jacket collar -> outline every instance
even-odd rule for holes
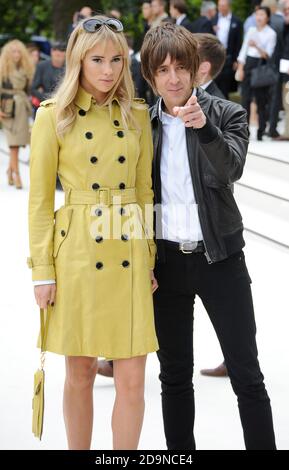
[[[210,103],[210,97],[208,93],[206,93],[206,91],[201,88],[197,88],[197,92],[196,95],[199,103],[202,109],[205,113],[208,111]],[[161,105],[162,98],[159,98],[155,105],[151,108],[151,121],[153,121],[156,119],[160,119],[159,113],[159,109]]]
[[[87,112],[90,108],[92,103],[96,103],[92,95],[84,90],[80,85],[79,87],[76,96],[74,100],[74,101],[77,106]],[[112,102],[116,102],[119,106],[119,101],[117,97],[114,97],[112,101]]]

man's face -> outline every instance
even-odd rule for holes
[[[162,10],[163,10],[158,0],[153,0],[151,4],[152,12],[154,16],[160,16],[158,15],[162,14]]]
[[[285,23],[288,24],[289,24],[289,1],[286,1],[284,4],[283,12],[284,14]]]
[[[51,49],[51,59],[53,64],[59,67],[61,67],[64,65],[65,61],[65,51],[63,51],[56,49]]]
[[[171,62],[171,58],[168,54],[165,60],[158,68],[154,77],[155,82],[155,86],[159,95],[163,98],[166,107],[169,111],[175,106],[181,106],[186,103],[192,92],[192,80],[191,73],[180,63],[175,61]]]
[[[146,20],[150,19],[152,15],[152,11],[151,4],[149,3],[143,3],[142,6],[142,14],[144,19]]]
[[[92,9],[89,7],[83,7],[80,11],[80,16],[81,14],[84,18],[88,18],[92,16]]]
[[[178,10],[174,7],[172,3],[171,2],[169,10],[170,14],[171,17],[175,19],[177,18],[179,14]]]
[[[230,4],[228,0],[219,0],[218,3],[218,9],[220,13],[224,16],[228,15],[228,14],[230,11]]]

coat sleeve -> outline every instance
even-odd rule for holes
[[[201,129],[194,130],[198,136],[200,145],[213,167],[218,178],[221,183],[228,184],[234,183],[241,178],[246,160],[249,138],[247,118],[246,111],[239,105],[227,102],[220,127],[215,126],[207,116],[207,124]]]
[[[37,280],[55,279],[55,273],[53,257],[54,215],[54,203],[58,161],[59,145],[57,137],[53,115],[53,107],[49,106],[42,106],[38,109],[35,122],[32,130],[31,143],[30,166],[29,218],[29,234],[30,256],[27,261],[30,268],[32,268],[32,281]]]
[[[144,116],[142,123],[142,133],[140,139],[140,153],[136,170],[136,184],[137,202],[141,209],[144,225],[145,232],[147,237],[150,253],[150,268],[154,269],[156,248],[153,235],[153,201],[152,178],[152,168],[153,150],[152,137],[151,124],[148,111],[143,112]]]

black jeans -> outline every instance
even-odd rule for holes
[[[192,380],[193,372],[193,312],[195,296],[199,295],[205,307],[219,339],[233,389],[237,396],[246,449],[258,450],[275,449],[275,442],[270,401],[264,384],[257,357],[257,349],[255,337],[256,330],[249,275],[247,270],[243,252],[238,253],[221,262],[208,264],[203,253],[187,254],[166,249],[166,263],[156,265],[155,274],[160,286],[154,294],[155,322],[160,349],[158,355],[161,369],[160,373],[164,427],[168,449],[196,449],[193,431],[194,423],[194,393]]]

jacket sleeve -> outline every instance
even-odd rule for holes
[[[42,106],[38,109],[35,122],[32,130],[31,143],[30,166],[29,218],[29,233],[30,257],[27,261],[30,268],[32,268],[32,280],[52,280],[56,278],[55,273],[53,257],[54,215],[54,203],[58,161],[59,145],[56,133],[52,106]]]
[[[151,124],[148,111],[143,112],[144,116],[142,123],[142,128],[140,140],[140,153],[136,170],[136,186],[137,200],[138,204],[141,208],[145,232],[148,241],[150,253],[150,268],[154,269],[156,248],[153,235],[153,201],[152,178],[152,168],[153,150],[152,137]]]
[[[36,97],[41,101],[45,99],[44,94],[44,93],[38,90],[40,89],[38,88],[43,87],[43,83],[42,78],[43,68],[41,63],[39,63],[36,68],[31,87],[31,95]]]
[[[207,124],[201,129],[195,130],[199,139],[200,145],[214,169],[217,176],[221,183],[225,184],[229,184],[233,183],[241,178],[246,159],[249,139],[247,119],[247,115],[245,110],[241,106],[234,103],[226,102],[227,106],[224,110],[220,127],[215,126],[207,116]]]

